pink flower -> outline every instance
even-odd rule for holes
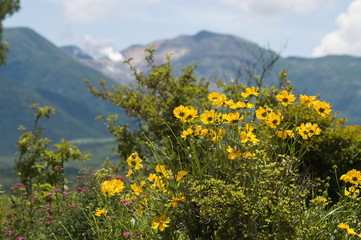
[[[72,210],[78,207],[75,205],[70,205],[68,208]]]
[[[11,236],[13,232],[14,231],[8,231],[3,235],[6,236]]]
[[[131,232],[127,232],[123,234],[125,237],[130,237],[131,234],[129,233]]]
[[[32,200],[38,198],[32,194],[31,193],[28,197],[29,200]]]
[[[17,240],[24,240],[26,238],[22,237],[18,237]]]

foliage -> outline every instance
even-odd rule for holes
[[[41,137],[42,133],[42,129],[38,128],[38,121],[42,118],[49,118],[50,114],[54,114],[55,110],[50,106],[41,107],[37,104],[33,104],[29,107],[33,109],[35,117],[35,123],[32,131],[26,131],[25,127],[21,126],[18,128],[24,132],[19,138],[17,145],[19,149],[18,155],[15,161],[16,166],[21,183],[25,186],[28,194],[33,194],[33,187],[35,187],[44,191],[48,190],[55,186],[60,185],[64,188],[65,182],[63,170],[64,168],[64,162],[67,162],[71,160],[81,160],[83,161],[88,159],[88,155],[83,155],[76,146],[69,144],[71,143],[61,138],[61,143],[54,144],[56,151],[48,150],[48,144],[51,140]]]
[[[12,193],[8,195],[12,201],[6,205],[12,207],[0,213],[1,221],[0,230],[5,239],[17,239],[21,238],[28,239],[92,239],[91,227],[85,215],[95,210],[94,203],[97,199],[97,190],[96,186],[98,182],[94,177],[94,167],[87,170],[81,170],[78,177],[77,186],[70,189],[64,188],[59,185],[46,192],[40,192],[28,195],[25,184],[14,184],[12,188]],[[63,169],[57,167],[56,171],[63,175]]]
[[[138,124],[139,130],[130,130],[128,125],[119,126],[117,125],[119,118],[118,114],[109,115],[105,123],[108,129],[116,138],[118,146],[117,152],[124,161],[133,151],[137,151],[140,155],[150,155],[145,152],[146,138],[157,144],[164,143],[166,139],[171,139],[170,144],[174,145],[173,137],[173,133],[179,131],[180,127],[173,120],[173,109],[181,104],[189,105],[194,104],[202,105],[205,97],[208,93],[208,83],[203,83],[203,80],[197,80],[194,76],[195,65],[183,69],[181,76],[175,77],[172,73],[173,68],[170,61],[171,55],[167,55],[165,63],[157,65],[154,59],[155,49],[151,48],[146,50],[148,54],[146,58],[147,64],[151,68],[148,74],[138,71],[135,66],[131,65],[131,58],[126,62],[130,67],[137,82],[131,86],[112,86],[112,90],[107,89],[106,83],[102,78],[99,82],[101,90],[96,89],[87,79],[86,82],[91,93],[120,107]]]
[[[9,47],[7,43],[3,40],[3,27],[2,22],[8,15],[10,16],[15,12],[19,10],[20,6],[20,0],[2,0],[0,3],[0,66],[6,63],[6,52],[9,51]]]
[[[260,78],[255,78],[259,83],[258,87],[237,85],[225,87],[225,94],[216,92],[208,93],[207,84],[197,83],[191,71],[182,86],[186,88],[190,83],[189,95],[182,93],[180,85],[184,76],[177,78],[170,77],[171,69],[169,56],[166,64],[156,66],[152,59],[153,52],[150,48],[148,62],[153,67],[147,78],[132,67],[139,82],[135,90],[113,87],[113,91],[108,91],[104,81],[99,82],[103,90],[97,90],[88,82],[89,89],[96,95],[125,108],[129,115],[134,117],[140,125],[140,131],[131,131],[125,126],[118,126],[118,115],[108,115],[105,123],[119,144],[117,152],[123,159],[123,170],[114,167],[79,176],[80,186],[72,190],[65,189],[61,184],[53,186],[46,194],[39,192],[32,194],[23,183],[13,186],[12,205],[20,213],[14,214],[8,207],[3,214],[1,229],[6,237],[47,239],[55,234],[63,239],[249,239],[336,239],[360,237],[359,232],[361,173],[353,169],[340,177],[348,186],[338,190],[340,197],[338,203],[332,203],[328,193],[330,178],[323,180],[312,179],[305,169],[314,167],[308,161],[307,153],[315,147],[318,140],[326,137],[335,126],[330,123],[343,123],[333,118],[330,105],[315,96],[296,95],[284,71],[280,73],[281,88],[262,87]],[[42,181],[48,172],[32,172],[35,161],[45,169],[52,166],[46,156],[54,156],[53,160],[62,162],[75,157],[68,151],[72,147],[64,142],[56,146],[59,151],[53,152],[47,150],[48,141],[35,134],[38,119],[49,116],[53,108],[32,105],[36,118],[34,132],[22,134],[19,143],[20,150],[19,167],[29,171],[25,183],[32,185],[34,175],[37,181]],[[64,173],[59,165],[59,176],[63,179]],[[77,211],[79,219],[73,219],[73,211]],[[27,141],[27,134],[33,137],[34,141]],[[22,168],[23,159],[30,163]],[[39,231],[34,233],[31,228],[35,226]],[[356,129],[350,128],[351,134]],[[178,91],[182,94],[177,98]]]

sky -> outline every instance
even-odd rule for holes
[[[331,54],[361,56],[361,0],[21,0],[21,10],[3,21],[4,27],[29,27],[58,46],[73,45],[78,46],[93,56],[110,55],[115,59],[121,59],[121,55],[116,52],[137,44],[145,45],[157,40],[171,39],[181,35],[193,35],[202,30],[237,36],[271,49],[286,57],[292,56],[305,57],[320,57]]]

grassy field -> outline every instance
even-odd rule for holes
[[[99,139],[91,138],[84,139],[76,139],[69,141],[74,145],[78,146],[82,153],[91,153],[90,160],[85,162],[80,162],[76,161],[67,163],[65,165],[66,176],[70,181],[76,177],[80,169],[84,168],[88,168],[89,166],[93,166],[97,168],[100,168],[102,164],[107,158],[112,161],[113,164],[117,164],[117,157],[113,155],[113,148],[116,146],[113,138],[103,138]],[[4,190],[7,190],[13,184],[19,182],[18,178],[16,176],[16,170],[14,166],[15,153],[14,155],[0,156],[0,185],[2,185]]]

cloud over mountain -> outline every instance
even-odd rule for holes
[[[96,58],[106,57],[110,59],[111,61],[115,62],[119,62],[124,60],[124,58],[120,52],[116,49],[115,43],[113,40],[109,39],[101,38],[103,39],[93,39],[90,35],[86,35],[83,39],[81,43],[82,48],[91,55]]]

